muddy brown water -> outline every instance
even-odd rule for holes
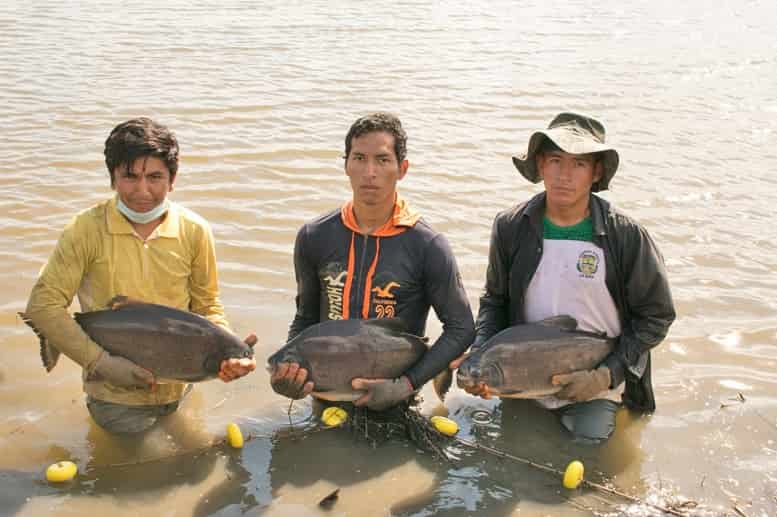
[[[605,196],[647,226],[665,255],[678,311],[677,321],[653,358],[658,411],[648,418],[619,413],[617,434],[604,446],[593,450],[571,445],[552,419],[524,404],[480,401],[455,390],[442,407],[427,386],[422,412],[448,414],[459,423],[463,437],[560,469],[573,458],[583,459],[591,478],[653,503],[696,500],[707,514],[775,515],[777,511],[777,156],[777,9],[773,1],[721,2],[555,1],[446,3],[413,1],[374,5],[367,2],[139,2],[4,2],[0,9],[0,278],[0,515],[318,515],[318,500],[340,487],[331,515],[586,515],[596,511],[648,515],[650,509],[592,491],[565,492],[557,477],[454,444],[455,463],[445,464],[401,440],[374,447],[340,432],[289,431],[286,402],[272,393],[264,369],[230,385],[215,381],[199,385],[179,411],[142,440],[121,440],[96,429],[84,407],[78,369],[66,360],[48,375],[41,366],[35,337],[16,316],[65,223],[80,210],[111,195],[101,153],[103,141],[116,122],[146,114],[168,124],[180,136],[182,163],[173,198],[209,219],[216,235],[223,301],[235,331],[259,333],[259,362],[282,344],[293,312],[292,246],[296,230],[305,221],[340,204],[351,194],[342,167],[343,138],[350,123],[362,113],[383,108],[399,113],[409,134],[410,171],[400,190],[452,244],[474,309],[483,283],[490,226],[495,213],[538,192],[511,167],[510,155],[524,150],[530,132],[565,108],[599,115],[620,152],[622,166]],[[81,473],[72,485],[50,486],[42,479],[45,466],[62,458],[78,462]],[[223,437],[228,421],[255,437],[240,451],[205,445]],[[303,401],[292,408],[293,421],[305,421],[311,405]],[[427,334],[437,337],[441,326],[431,317]]]

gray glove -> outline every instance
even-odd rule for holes
[[[378,379],[374,380],[364,379],[356,379],[352,382],[352,386],[356,389],[366,390],[366,393],[354,403],[357,406],[365,405],[370,409],[376,411],[381,411],[393,406],[405,400],[411,396],[414,390],[409,380],[405,375],[395,379]]]
[[[93,365],[89,376],[89,380],[95,380],[102,379],[115,386],[126,388],[150,388],[155,382],[154,375],[149,371],[141,367],[129,360],[123,357],[110,355],[107,351],[103,351]]]

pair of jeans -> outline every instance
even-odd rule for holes
[[[615,429],[615,417],[620,404],[608,399],[596,399],[585,402],[570,404],[552,411],[558,418],[562,426],[572,434],[575,441],[593,445],[604,442],[611,436]]]
[[[181,400],[161,405],[139,405],[135,406],[106,402],[87,395],[87,408],[94,421],[102,428],[112,433],[129,434],[136,434],[147,430],[153,426],[159,418],[174,413],[178,408]]]

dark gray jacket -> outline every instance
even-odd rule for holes
[[[605,282],[618,310],[622,331],[611,354],[603,362],[610,368],[613,388],[625,380],[624,403],[631,408],[647,412],[654,411],[655,405],[650,372],[650,350],[662,341],[676,316],[662,256],[645,229],[627,216],[614,209],[606,200],[592,194],[589,200],[593,231],[593,241],[604,250],[606,266]],[[485,290],[480,302],[473,348],[477,348],[500,330],[524,322],[524,307],[526,291],[542,256],[545,197],[544,191],[528,201],[497,215],[492,230]]]
[[[297,312],[290,326],[288,341],[313,324],[332,319],[399,317],[406,325],[409,332],[423,337],[430,308],[434,310],[443,325],[443,332],[425,355],[405,373],[415,389],[448,367],[449,362],[464,352],[473,340],[474,326],[472,313],[454,256],[445,237],[431,228],[422,218],[405,232],[389,237],[356,234],[343,224],[339,209],[306,224],[299,230],[295,244],[294,259],[298,293],[296,298]],[[349,268],[349,254],[354,254],[353,269]],[[346,283],[352,286],[348,294]]]

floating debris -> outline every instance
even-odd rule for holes
[[[340,488],[337,488],[332,492],[322,499],[317,505],[321,508],[327,510],[331,509],[339,497]]]

